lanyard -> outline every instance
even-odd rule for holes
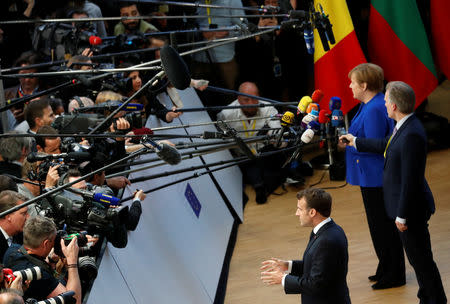
[[[211,14],[211,9],[210,7],[206,7],[206,11],[208,16],[208,24],[212,24],[212,21],[210,16]],[[207,5],[211,5],[211,0],[205,0],[205,4]]]

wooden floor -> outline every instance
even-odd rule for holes
[[[294,194],[302,188],[289,187],[289,192],[281,196],[271,195],[266,205],[255,205],[253,189],[247,188],[250,199],[244,211],[244,222],[239,228],[236,246],[232,257],[225,302],[229,304],[264,303],[299,303],[299,295],[285,295],[281,285],[273,286],[265,286],[260,279],[260,263],[267,258],[276,257],[287,259],[300,259],[306,246],[311,229],[300,226],[298,219],[295,215],[297,201]],[[373,291],[367,277],[375,272],[377,261],[370,237],[359,187],[347,185],[343,188],[327,190],[332,194],[333,200],[332,218],[345,230],[349,243],[349,270],[347,278],[352,303],[393,303],[397,304],[408,303],[418,303],[417,295],[418,287],[412,267],[407,263],[406,274],[407,284],[402,287],[385,290]],[[447,297],[450,297],[450,150],[432,152],[428,155],[426,176],[435,197],[437,210],[429,222],[434,258],[440,271]],[[315,187],[341,186],[344,182],[334,181],[330,182],[327,172],[323,182]],[[313,184],[319,180],[324,171],[316,171],[314,176],[307,180],[307,184]]]

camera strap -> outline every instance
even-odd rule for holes
[[[24,257],[32,263],[48,272],[49,274],[53,274],[54,272],[52,268],[45,262],[35,257],[30,255],[22,245],[18,250],[18,251],[24,255]]]

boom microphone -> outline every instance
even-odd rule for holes
[[[292,19],[300,19],[305,18],[306,14],[307,13],[303,10],[291,10],[289,13],[289,18]]]
[[[142,141],[142,142],[151,144],[155,149],[156,153],[162,160],[171,165],[175,165],[181,162],[181,156],[177,149],[165,143],[157,143],[146,136],[145,135]]]
[[[89,152],[73,152],[57,154],[48,154],[39,152],[35,153],[36,152],[31,152],[27,157],[27,161],[31,163],[37,162],[38,161],[42,161],[54,159],[61,159],[59,158],[67,159],[73,161],[81,161],[88,160],[92,157],[91,156]]]
[[[308,28],[305,28],[303,33],[304,35],[304,39],[306,46],[308,54],[312,55],[313,53],[314,55],[314,36],[311,27],[306,27]]]
[[[97,110],[110,111],[114,110],[122,106],[122,103],[118,101],[109,101],[93,106],[77,108],[73,110],[79,112],[84,112]],[[141,111],[145,108],[143,104],[132,103],[128,103],[128,104],[120,110],[125,111]]]
[[[189,71],[184,61],[173,47],[166,45],[160,51],[162,65],[167,77],[174,87],[180,90],[184,90],[190,86],[191,78]]]
[[[97,202],[101,204],[106,207],[114,206],[118,206],[120,201],[120,199],[116,197],[103,193],[102,193],[99,188],[101,187],[96,187],[96,188],[93,192],[81,189],[71,188],[66,189],[68,190],[84,197],[92,199],[95,202]]]

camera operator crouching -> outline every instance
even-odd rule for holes
[[[13,244],[6,252],[3,261],[5,266],[14,270],[21,270],[35,267],[36,266],[40,267],[42,274],[41,279],[31,281],[29,287],[24,293],[24,299],[33,298],[40,301],[57,296],[62,293],[69,291],[75,292],[76,303],[80,304],[82,295],[81,286],[78,270],[78,257],[79,249],[76,237],[66,246],[61,238],[61,248],[63,253],[66,258],[65,263],[65,267],[67,270],[66,282],[62,283],[53,275],[55,271],[46,259],[54,247],[57,231],[55,223],[51,219],[41,216],[31,217],[25,224],[24,229],[23,247],[17,244]]]

